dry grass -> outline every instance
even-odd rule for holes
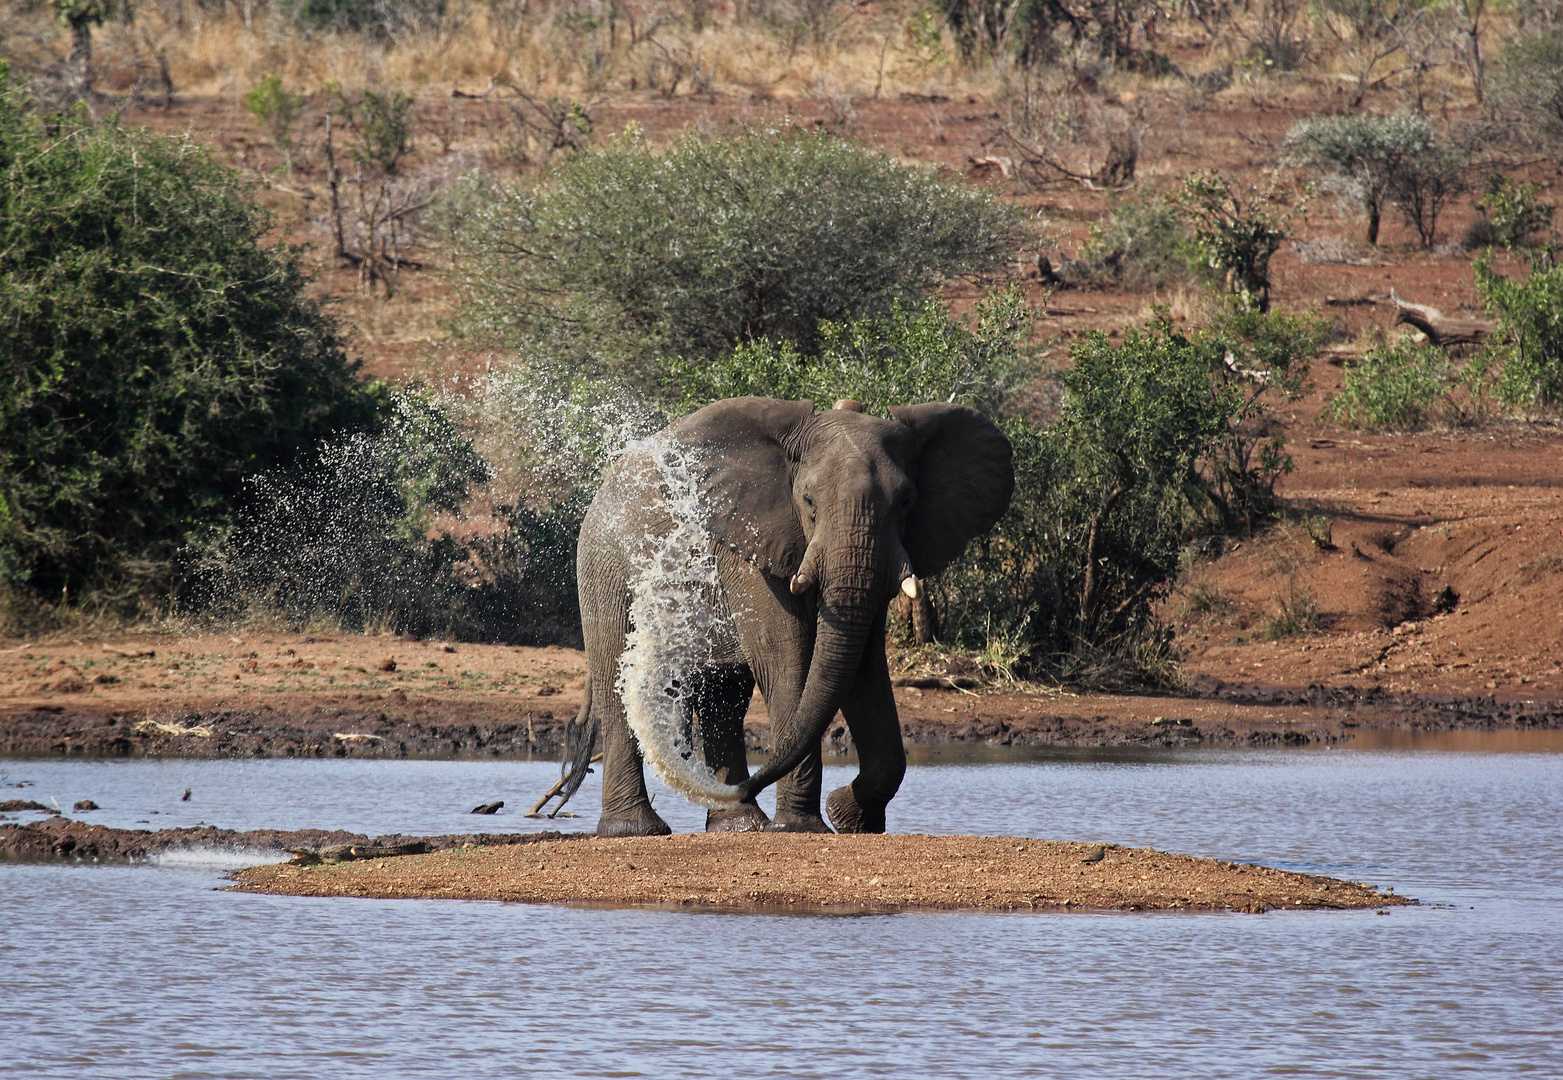
[[[903,94],[974,96],[991,101],[1024,94],[1032,76],[1004,55],[962,59],[950,31],[913,0],[864,5],[816,0],[812,3],[724,4],[638,0],[625,4],[450,0],[441,18],[379,34],[305,29],[276,3],[229,6],[160,0],[135,5],[134,18],[116,17],[94,32],[93,61],[99,91],[155,99],[166,92],[226,99],[234,104],[271,71],[307,93],[329,84],[480,93],[493,83],[579,100],[626,90],[654,90],[670,96],[711,95],[809,98],[836,103],[836,123],[848,127],[856,99]],[[1254,63],[1254,28],[1264,4],[1211,25],[1185,18],[1159,23],[1156,35],[1136,45],[1172,57],[1175,67],[1157,74],[1126,73],[1085,52],[1064,50],[1048,78],[1122,104],[1177,91],[1190,107],[1217,93],[1246,96],[1259,106],[1295,93],[1306,84],[1346,87],[1357,82],[1363,60],[1326,25],[1304,17],[1297,29],[1309,44],[1300,68],[1282,72]],[[46,4],[0,0],[0,55],[24,74],[57,79],[71,48],[71,33]],[[1376,94],[1388,90],[1430,108],[1472,100],[1468,77],[1455,63],[1419,68],[1397,52],[1372,71]],[[1490,27],[1484,53],[1497,54],[1506,28],[1501,17]],[[1160,118],[1146,129],[1153,138],[1168,137],[1178,127]],[[1406,38],[1411,51],[1427,47],[1424,33]]]
[[[702,21],[661,4],[636,4],[615,22],[583,5],[481,5],[470,0],[453,0],[439,24],[389,35],[302,29],[270,6],[258,7],[248,28],[238,10],[216,15],[170,1],[137,7],[134,21],[111,21],[94,33],[94,68],[99,91],[157,99],[163,91],[165,70],[176,93],[238,100],[270,72],[308,92],[330,83],[480,93],[492,84],[513,85],[532,93],[581,99],[621,90],[656,90],[670,97],[697,94],[807,96],[840,100],[844,117],[853,98],[900,93],[990,93],[997,77],[991,68],[962,66],[948,49],[930,54],[907,37],[912,5],[896,3],[873,9],[837,5],[841,13],[827,22],[828,36],[817,42],[798,28],[720,14]],[[61,66],[71,47],[69,31],[44,8],[9,0],[0,8],[1,53],[23,71],[42,73]]]

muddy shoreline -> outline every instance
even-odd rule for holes
[[[901,708],[903,736],[910,746],[971,745],[1080,748],[1213,746],[1242,747],[1349,745],[1364,732],[1538,731],[1563,729],[1563,702],[1507,700],[1492,696],[1418,697],[1371,689],[1313,687],[1295,690],[1213,683],[1194,696],[1043,696],[1015,693],[907,692]],[[156,715],[88,702],[0,707],[0,757],[189,758],[557,759],[568,709],[521,716],[472,703],[431,701],[413,703],[387,702],[376,708],[311,707],[302,702],[275,707],[162,709]],[[750,751],[763,755],[769,746],[768,723],[751,719],[745,730]],[[852,753],[851,737],[839,719],[826,735],[827,751],[840,755]]]
[[[399,854],[414,854],[468,847],[497,847],[532,844],[565,839],[573,835],[553,831],[519,834],[450,834],[434,836],[391,834],[373,837],[341,830],[234,830],[205,826],[144,830],[120,829],[78,821],[56,815],[36,822],[0,824],[0,859],[29,862],[139,863],[174,851],[199,850],[252,854],[260,861],[269,854],[306,852],[326,856],[327,863],[349,861],[400,848]]]

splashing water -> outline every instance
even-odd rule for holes
[[[691,687],[691,676],[697,668],[713,662],[716,642],[733,633],[727,617],[715,599],[720,589],[712,540],[705,527],[689,451],[664,436],[654,436],[637,445],[653,464],[673,526],[664,537],[652,537],[651,548],[631,585],[630,629],[620,661],[617,688],[623,701],[627,721],[646,757],[667,785],[691,801],[709,808],[729,807],[739,799],[738,788],[722,783],[696,752],[682,700]]]

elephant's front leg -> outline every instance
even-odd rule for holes
[[[722,554],[719,561],[729,606],[748,664],[765,700],[771,726],[773,746],[783,744],[795,716],[806,681],[815,637],[816,599],[813,595],[792,595],[786,581],[758,573],[737,555]],[[813,752],[776,785],[776,812],[769,828],[775,831],[830,832],[820,812],[821,764],[817,745]]]
[[[841,833],[883,833],[886,827],[885,808],[897,792],[905,773],[906,757],[884,647],[884,618],[882,614],[870,638],[857,678],[841,708],[858,752],[860,772],[851,784],[834,790],[826,801],[826,809],[832,824]]]
[[[820,814],[822,787],[822,757],[820,747],[815,746],[808,756],[789,774],[776,784],[776,809],[772,830],[777,831],[825,833],[831,831]]]
[[[749,777],[744,734],[744,721],[755,687],[755,677],[744,663],[716,667],[703,672],[696,683],[691,705],[700,732],[706,763],[723,783],[736,785]],[[743,832],[764,830],[771,822],[754,801],[750,800],[731,808],[707,810],[706,832]]]

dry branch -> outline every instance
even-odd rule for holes
[[[1439,309],[1426,305],[1411,303],[1401,299],[1392,288],[1389,298],[1396,304],[1398,312],[1395,323],[1411,325],[1425,334],[1435,346],[1478,343],[1494,334],[1497,328],[1494,323],[1483,320],[1452,318],[1444,315]]]

